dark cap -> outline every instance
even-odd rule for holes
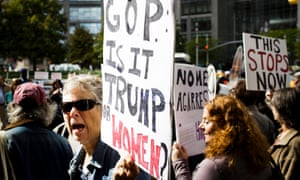
[[[14,97],[13,102],[17,104],[22,106],[26,106],[29,108],[28,106],[38,106],[45,105],[46,103],[46,95],[44,89],[40,86],[36,84],[31,82],[26,82],[28,83],[25,83],[18,85],[14,93]]]

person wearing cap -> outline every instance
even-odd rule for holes
[[[69,163],[73,155],[72,150],[67,140],[63,137],[55,133],[46,127],[51,123],[56,111],[56,103],[49,104],[46,99],[46,95],[44,89],[35,83],[29,82],[18,85],[14,93],[13,100],[8,106],[8,115],[10,124],[5,129],[7,140],[8,157],[12,164],[13,169],[15,173],[16,179],[29,180],[65,180],[69,179],[68,170]]]
[[[138,175],[137,178],[143,180],[151,179],[151,176],[142,171],[140,173],[136,172],[135,164],[131,158],[125,158],[125,156],[121,157],[119,153],[107,144],[101,140],[102,101],[102,82],[100,77],[89,75],[76,75],[64,82],[62,108],[66,126],[70,135],[77,141],[80,142],[81,146],[74,156],[70,163],[70,167],[69,171],[71,179],[88,179],[92,180],[101,179],[109,179],[115,177],[112,179],[135,179],[133,175]]]

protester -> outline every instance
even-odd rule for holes
[[[15,90],[13,102],[8,105],[8,112],[10,124],[5,129],[5,133],[7,137],[7,145],[9,158],[13,166],[13,169],[15,173],[16,179],[29,180],[37,179],[50,180],[64,180],[69,179],[68,171],[68,166],[73,154],[71,148],[66,139],[58,135],[47,128],[48,125],[52,120],[55,114],[56,104],[48,104],[46,98],[45,92],[43,88],[36,84],[29,82],[17,86],[16,90]]]
[[[300,105],[300,94],[299,89],[291,88],[286,88],[284,89],[278,90],[273,93],[272,98],[269,104],[274,115],[275,120],[279,122],[280,126],[280,132],[274,144],[270,147],[270,152],[273,158],[278,165],[280,169],[286,180],[296,180],[300,179],[300,120],[299,122],[300,113],[299,109]]]
[[[110,178],[117,175],[113,173],[113,170],[120,158],[120,154],[115,150],[101,140],[102,99],[102,83],[100,77],[89,75],[79,75],[70,78],[64,83],[63,96],[63,103],[62,108],[66,125],[70,135],[77,141],[79,141],[82,146],[74,156],[70,164],[69,172],[72,179],[101,179]],[[137,178],[145,180],[151,178],[142,171]],[[137,174],[136,172],[131,174]],[[130,163],[131,165],[136,164]]]
[[[52,122],[48,127],[51,129],[53,129],[59,125],[60,124],[64,122],[61,106],[62,106],[62,92],[63,84],[61,80],[57,79],[52,83],[52,88],[50,92],[49,93],[50,100],[56,103],[57,105],[56,115],[55,116]]]
[[[6,92],[5,96],[6,102],[7,104],[13,101],[13,98],[14,92],[16,88],[20,83],[21,85],[21,80],[17,78],[13,78],[12,80],[9,89],[10,87],[10,90]]]
[[[278,129],[280,128],[280,124],[275,120],[271,109],[270,110],[269,101],[271,100],[273,92],[274,92],[274,88],[271,88],[264,91],[259,91],[259,99],[257,104],[259,111],[269,117],[273,123],[274,124],[275,134],[275,138],[277,137],[278,133]]]
[[[26,68],[22,68],[21,70],[20,68],[20,78],[19,78],[21,81],[21,83],[30,82],[29,78],[28,80],[28,75],[27,74],[28,72]]]
[[[231,94],[232,96],[237,98],[245,104],[250,114],[255,120],[261,131],[265,136],[270,146],[273,144],[275,138],[276,132],[273,121],[266,115],[260,112],[257,105],[258,103],[258,99],[260,95],[260,91],[251,91],[246,89],[246,84],[245,80],[241,79],[242,80],[239,80],[236,86],[232,89],[232,93]]]
[[[269,146],[265,138],[256,125],[255,122],[249,114],[247,109],[242,102],[235,98],[230,96],[216,96],[214,100],[208,101],[204,108],[203,117],[199,127],[204,133],[206,145],[204,150],[205,158],[202,162],[198,164],[192,176],[188,167],[186,148],[174,142],[172,154],[172,163],[177,180],[186,179],[184,180],[193,179],[215,180],[222,179],[230,180],[243,179],[256,179],[265,180],[270,178],[272,174],[270,164],[270,156],[267,150]]]
[[[5,94],[7,90],[7,88],[4,81],[3,77],[0,74],[0,116],[2,124],[1,130],[2,129],[4,129],[8,124],[8,120],[7,116],[6,107]]]

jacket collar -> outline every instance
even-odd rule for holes
[[[286,146],[290,141],[294,137],[298,135],[299,135],[299,131],[298,131],[294,129],[291,129],[287,130],[287,132],[283,138],[282,136],[282,140],[281,138],[276,145]]]

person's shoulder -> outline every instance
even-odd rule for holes
[[[23,134],[29,131],[30,129],[26,126],[14,126],[16,127],[12,127],[10,128],[5,130],[6,132],[7,137],[10,138],[18,136],[19,134]]]
[[[96,146],[95,151],[95,155],[96,153],[98,157],[99,153],[101,155],[103,155],[111,157],[111,159],[116,160],[117,160],[121,157],[120,156],[119,152],[101,140],[99,138],[99,140]]]
[[[193,178],[196,179],[208,179],[206,180],[218,179],[219,177],[220,172],[223,168],[224,167],[226,162],[224,158],[214,158],[212,159],[206,158],[199,164],[198,164],[193,174]]]
[[[290,143],[291,144],[294,146],[295,146],[299,147],[299,151],[300,151],[300,131],[294,130],[293,131],[293,135],[291,132]]]

